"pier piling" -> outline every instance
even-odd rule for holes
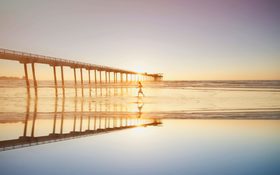
[[[65,90],[64,77],[64,73],[63,66],[61,66],[61,78],[62,84],[63,96],[65,96]]]
[[[95,86],[97,83],[97,70],[94,70],[95,78]]]
[[[74,84],[75,88],[75,96],[77,96],[77,81],[76,72],[76,68],[73,68],[74,74],[74,80],[75,86]]]
[[[84,96],[84,88],[83,79],[83,75],[82,68],[80,68],[81,84],[82,96]]]
[[[56,70],[56,66],[53,66],[54,79],[55,89],[55,95],[57,98],[58,94],[57,83]]]

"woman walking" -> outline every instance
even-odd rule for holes
[[[141,93],[144,98],[144,92],[143,94],[142,88],[143,86],[141,82],[139,80],[138,85],[138,89],[139,87],[138,93],[138,97],[139,97]]]

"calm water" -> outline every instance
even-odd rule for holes
[[[0,85],[0,174],[276,174],[280,174],[280,81],[187,81],[148,83],[143,84],[145,97],[137,97],[136,84],[132,83],[124,85],[101,85],[89,87],[85,85],[83,97],[81,87],[77,87],[77,93],[72,82],[66,82],[65,98],[61,87],[58,92],[60,96],[56,97],[52,81],[39,81],[38,97],[35,97],[33,88],[30,89],[31,94],[28,98],[24,82],[20,80],[14,81],[1,80]]]

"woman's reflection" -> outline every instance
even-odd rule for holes
[[[138,118],[141,118],[142,113],[142,109],[144,105],[144,102],[142,98],[138,96],[137,101],[138,114]]]

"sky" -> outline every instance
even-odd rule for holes
[[[105,0],[50,0],[46,1],[40,0],[0,0],[0,47],[3,48],[87,62],[142,72],[157,73],[163,73],[165,80],[233,80],[256,79],[280,79],[280,3],[276,0]],[[0,60],[0,76],[4,75],[23,76],[23,66],[16,62]],[[48,78],[51,70],[50,66],[43,66],[39,65],[37,69],[42,79]]]

